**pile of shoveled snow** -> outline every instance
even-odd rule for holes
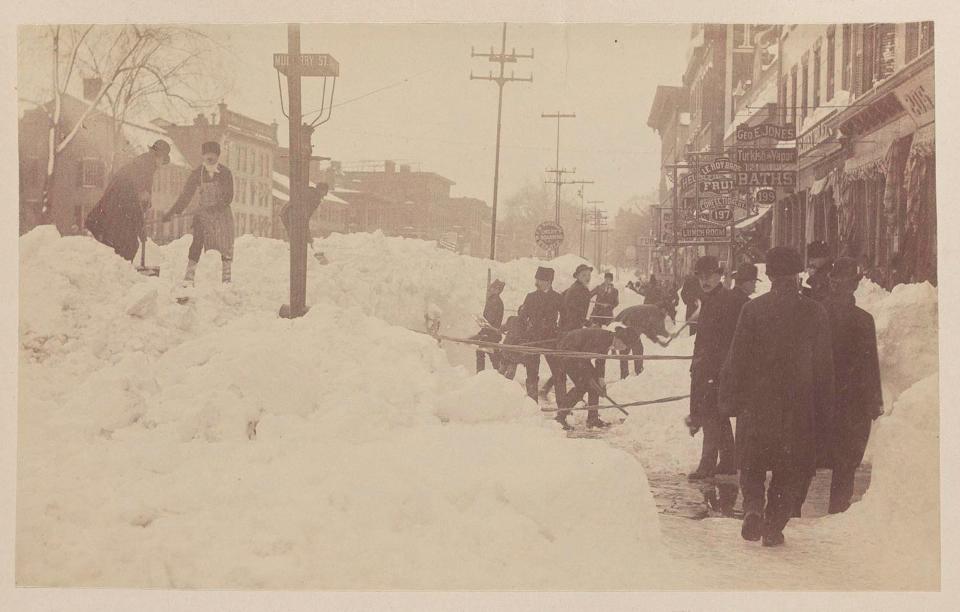
[[[423,315],[404,313],[433,300],[448,308],[458,299],[482,300],[483,262],[427,250],[422,243],[372,236],[324,241],[331,266],[310,265],[310,314],[293,322],[275,316],[285,296],[286,246],[273,240],[239,239],[233,287],[219,287],[216,256],[201,261],[197,299],[183,307],[171,300],[171,290],[185,262],[186,239],[150,252],[163,271],[160,278],[142,277],[107,249],[86,238],[61,239],[46,227],[21,237],[21,329],[17,549],[17,582],[24,585],[145,587],[498,589],[637,588],[664,586],[667,561],[660,544],[656,512],[642,466],[628,454],[589,440],[567,440],[545,421],[519,385],[491,373],[479,376],[452,364],[435,340],[397,327]],[[515,282],[531,273],[532,262],[502,272]]]

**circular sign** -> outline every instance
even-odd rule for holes
[[[555,247],[563,242],[564,236],[563,228],[557,223],[551,221],[547,221],[538,225],[535,231],[535,239],[538,246],[543,249],[549,249]]]
[[[761,189],[756,192],[755,197],[755,201],[760,204],[772,204],[776,202],[776,191],[773,189]]]

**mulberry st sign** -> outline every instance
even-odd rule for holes
[[[296,73],[302,76],[339,77],[339,62],[329,54],[321,53],[308,53],[299,55],[299,62],[294,66],[289,53],[274,53],[273,58],[273,66],[281,73],[285,75],[292,73]]]

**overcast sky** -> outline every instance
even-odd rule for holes
[[[512,82],[505,85],[501,161],[501,200],[528,183],[543,184],[546,169],[555,164],[556,120],[540,118],[542,112],[576,113],[576,118],[562,120],[560,165],[578,170],[572,178],[597,181],[587,188],[587,199],[604,200],[611,211],[633,195],[646,193],[657,188],[660,140],[646,122],[657,84],[680,84],[689,32],[689,25],[578,25],[510,24],[507,31],[507,46],[525,54],[533,47],[536,56],[507,67],[520,76],[533,75],[533,83]],[[456,182],[451,193],[491,201],[498,87],[493,82],[469,80],[470,71],[485,75],[498,65],[470,55],[471,44],[484,53],[501,43],[501,24],[326,24],[302,26],[302,52],[330,52],[341,64],[332,118],[314,134],[315,152],[345,162],[392,159],[444,175]],[[267,25],[202,27],[222,46],[233,87],[224,98],[231,109],[264,121],[280,123],[280,145],[287,146],[287,121],[281,113],[272,53],[287,51],[287,25]],[[305,79],[304,111],[319,108],[321,79]]]
[[[606,200],[611,210],[634,194],[645,193],[657,187],[660,139],[645,123],[657,84],[680,84],[689,32],[688,25],[509,25],[507,31],[507,46],[525,54],[532,46],[536,56],[511,66],[519,77],[533,73],[533,83],[509,83],[505,86],[501,164],[501,199],[528,182],[542,183],[555,161],[556,121],[540,118],[541,112],[576,112],[577,118],[562,120],[560,166],[578,169],[575,178],[596,180],[587,190],[587,198]],[[479,24],[367,25],[303,25],[302,51],[331,53],[341,64],[332,119],[314,135],[315,151],[342,161],[396,159],[419,165],[422,170],[438,172],[456,182],[452,193],[491,201],[497,98],[497,87],[493,82],[468,80],[470,71],[484,75],[498,65],[469,55],[472,44],[481,52],[500,44],[501,24]],[[286,144],[286,121],[280,112],[272,53],[286,51],[287,33],[285,25],[208,27],[236,61],[237,75],[226,100],[230,106],[253,117],[281,122],[281,144]],[[320,78],[305,83],[304,110],[319,107]]]

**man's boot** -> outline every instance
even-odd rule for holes
[[[558,414],[554,419],[562,426],[563,430],[567,431],[571,431],[575,428],[566,421],[568,413],[567,412],[563,412]]]
[[[605,428],[610,427],[610,423],[604,421],[600,419],[598,413],[595,411],[589,411],[587,420],[586,424],[588,428]]]
[[[784,534],[780,531],[770,531],[762,535],[762,545],[765,547],[775,547],[784,545],[785,541]]]
[[[195,274],[197,265],[197,262],[188,259],[188,264],[186,270],[183,281],[182,281],[181,285],[185,287],[194,287]]]
[[[222,283],[231,283],[232,259],[226,258],[222,258]]]
[[[741,534],[742,538],[748,541],[759,541],[763,535],[764,527],[763,517],[756,513],[747,513],[742,523]]]

